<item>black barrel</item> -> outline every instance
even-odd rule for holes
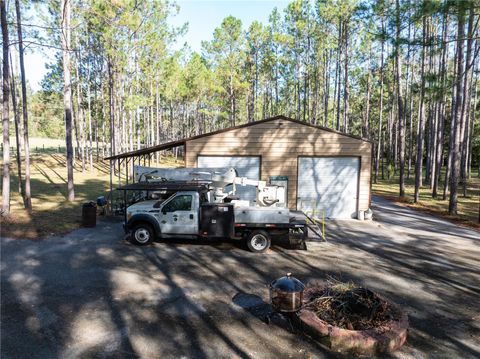
[[[87,227],[95,227],[96,225],[96,217],[97,207],[95,203],[93,202],[87,202],[89,203],[84,203],[82,206],[82,226]]]

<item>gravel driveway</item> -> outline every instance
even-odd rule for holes
[[[95,229],[81,229],[62,237],[54,237],[39,241],[1,239],[1,358],[181,358],[329,358],[334,356],[314,342],[289,332],[280,325],[267,325],[255,315],[231,299],[240,292],[256,295],[259,302],[268,300],[267,283],[289,271],[304,282],[324,280],[330,277],[357,282],[382,293],[404,307],[409,313],[411,328],[407,345],[392,357],[399,358],[480,358],[480,234],[412,210],[397,206],[376,197],[374,203],[375,222],[345,221],[329,222],[326,227],[328,243],[308,243],[308,252],[278,248],[261,255],[255,255],[231,244],[159,243],[145,247],[136,247],[123,241],[120,222],[103,220]]]

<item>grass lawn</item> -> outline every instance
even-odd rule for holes
[[[439,195],[437,199],[432,198],[431,194],[431,190],[426,184],[420,191],[420,203],[413,203],[414,187],[414,173],[410,177],[406,182],[406,197],[402,199],[398,197],[399,193],[398,175],[389,180],[382,180],[379,175],[377,184],[373,183],[372,188],[373,194],[388,198],[410,207],[421,210],[444,217],[450,220],[476,228],[480,228],[479,219],[480,181],[476,170],[471,174],[471,178],[467,184],[467,196],[463,197],[463,187],[459,189],[458,206],[458,216],[449,216],[448,209],[449,198],[442,200],[443,190],[443,185],[439,191]],[[441,177],[444,178],[444,172]]]
[[[16,163],[13,157],[11,167],[11,212],[9,216],[1,219],[1,235],[10,237],[35,239],[50,235],[66,233],[80,226],[81,222],[81,207],[84,202],[95,201],[98,196],[106,195],[109,189],[109,163],[102,161],[95,163],[93,173],[87,169],[82,173],[81,164],[78,160],[75,165],[74,177],[75,189],[75,202],[67,202],[66,165],[65,156],[60,154],[50,153],[51,154],[33,155],[31,162],[31,179],[33,212],[29,215],[24,209],[22,199],[18,191],[18,181]],[[168,167],[177,167],[183,163],[172,158],[161,158],[161,166]]]

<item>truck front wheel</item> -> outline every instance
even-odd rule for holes
[[[131,239],[133,243],[139,245],[143,245],[147,244],[153,240],[154,238],[154,233],[151,226],[149,224],[145,223],[140,223],[136,225],[135,225],[132,232]]]
[[[247,238],[247,245],[248,249],[252,252],[259,253],[265,252],[270,246],[271,244],[271,240],[269,235],[266,231],[260,230],[255,230],[250,233]]]

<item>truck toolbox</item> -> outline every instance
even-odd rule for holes
[[[270,223],[281,224],[288,224],[290,219],[290,214],[288,209],[275,207],[235,207],[234,211],[235,213],[235,223],[243,223],[250,224],[262,223],[266,224]]]
[[[207,203],[200,206],[200,235],[212,238],[229,238],[233,235],[234,219],[234,213],[233,204],[223,203]]]

